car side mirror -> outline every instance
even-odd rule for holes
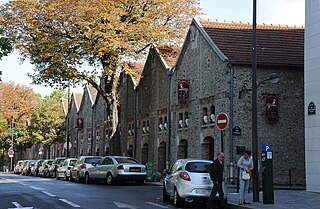
[[[170,171],[167,169],[166,168],[163,172],[163,175],[166,176],[170,174]]]

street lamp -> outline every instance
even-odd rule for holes
[[[14,149],[14,106],[12,106],[12,152]],[[11,171],[13,171],[13,157],[11,157]]]
[[[171,158],[171,122],[171,86],[172,78],[174,71],[174,67],[169,69],[168,69],[167,73],[168,77],[168,104],[167,121],[167,156],[166,169],[170,170]]]

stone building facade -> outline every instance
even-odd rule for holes
[[[226,156],[226,172],[230,181],[235,180],[237,172],[234,166],[239,158],[243,149],[251,149],[252,102],[251,95],[251,46],[252,28],[250,24],[227,22],[213,22],[193,19],[182,47],[151,47],[145,63],[131,65],[137,73],[136,77],[121,73],[119,80],[119,103],[120,141],[112,141],[107,138],[106,117],[106,102],[90,87],[85,87],[83,94],[73,94],[66,117],[69,121],[68,135],[71,143],[70,156],[89,155],[122,155],[135,157],[143,163],[150,161],[157,162],[159,172],[180,158],[191,158],[214,159],[217,153],[223,149]],[[257,25],[258,63],[257,77],[258,83],[258,144],[270,144],[274,151],[274,183],[283,185],[291,183],[297,185],[305,185],[305,171],[304,156],[304,114],[303,109],[304,91],[303,52],[304,28],[273,25]],[[216,115],[223,112],[229,116],[230,124],[222,134],[216,127]],[[271,73],[278,73],[280,81],[273,85],[266,81]],[[168,137],[168,116],[171,118],[171,135]],[[79,131],[77,121],[80,117],[83,128]],[[168,115],[168,107],[169,97],[171,111]],[[78,143],[79,149],[74,149]]]
[[[142,77],[137,86],[129,76],[123,76],[120,93],[121,115],[121,144],[126,145],[127,153],[123,150],[123,154],[130,154],[134,148],[135,157],[145,162],[147,152],[147,159],[158,162],[160,172],[164,167],[167,160],[172,163],[179,158],[193,158],[214,159],[217,153],[223,149],[226,154],[227,169],[229,178],[234,179],[237,172],[230,169],[238,160],[243,148],[251,149],[251,59],[251,48],[252,26],[248,24],[228,22],[218,22],[200,21],[193,19],[180,54],[175,63],[170,66],[166,66],[164,56],[155,48],[151,49],[143,70]],[[274,152],[274,172],[276,184],[289,184],[289,173],[291,173],[292,184],[305,185],[305,169],[304,162],[300,160],[304,158],[304,147],[303,110],[303,28],[266,25],[258,25],[258,64],[257,79],[259,84],[258,91],[258,132],[259,144],[269,144],[273,146]],[[167,133],[168,87],[168,71],[169,67],[173,72],[171,83],[171,122],[170,153],[166,153],[168,149]],[[229,117],[231,124],[224,133],[223,148],[221,142],[221,132],[214,126],[217,113],[225,112]],[[268,79],[271,73],[277,73],[281,80],[275,85],[263,81]],[[233,135],[233,129],[237,127],[239,135]]]

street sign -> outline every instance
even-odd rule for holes
[[[9,150],[8,153],[9,157],[13,156],[11,157],[13,157],[14,155],[14,151],[13,150]]]
[[[271,146],[267,144],[262,144],[262,151],[268,152],[272,152],[272,146]]]
[[[222,131],[225,130],[228,125],[229,121],[229,119],[227,115],[228,114],[221,112],[223,113],[219,113],[216,120],[216,125],[218,129]]]
[[[39,147],[39,152],[44,152],[44,148],[42,146],[40,149]]]

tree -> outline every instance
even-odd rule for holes
[[[94,87],[107,103],[107,112],[108,120],[105,124],[111,124],[111,136],[115,132],[117,124],[115,96],[115,77],[119,68],[129,74],[134,73],[126,64],[130,60],[139,58],[144,50],[151,45],[175,43],[180,43],[189,23],[191,18],[199,13],[198,0],[94,0],[90,1],[84,0],[15,0],[6,4],[1,10],[0,24],[4,25],[9,36],[15,36],[16,46],[23,58],[29,58],[35,66],[35,73],[30,75],[36,84],[45,83],[52,85],[66,85],[71,81],[75,82],[86,81]],[[95,68],[91,70],[80,70],[79,66],[83,66],[85,62]],[[104,79],[105,86],[99,86],[96,77],[101,75]]]
[[[4,32],[2,28],[0,26],[0,59],[1,61],[2,57],[9,55],[12,51],[13,47],[12,46],[12,40],[4,36]],[[0,82],[1,80],[2,70],[1,72],[0,70]]]
[[[4,162],[4,156],[8,156],[6,154],[8,150],[12,145],[12,134],[14,139],[14,147],[15,151],[23,150],[26,148],[31,146],[31,140],[27,137],[27,133],[26,131],[28,123],[28,119],[32,112],[37,108],[38,102],[38,96],[34,93],[32,89],[26,86],[17,84],[11,82],[9,83],[0,83],[0,107],[0,151],[1,155],[0,164]],[[12,133],[12,126],[14,128]]]
[[[63,96],[63,92],[57,90],[53,92],[52,91],[51,95],[45,97],[41,102],[38,109],[31,115],[30,120],[30,125],[28,128],[28,138],[32,139],[33,144],[41,143],[46,148],[48,156],[50,156],[50,149],[51,145],[58,142],[62,142],[65,138],[62,136],[64,129],[63,131],[64,115],[63,110],[61,104],[61,99]]]

